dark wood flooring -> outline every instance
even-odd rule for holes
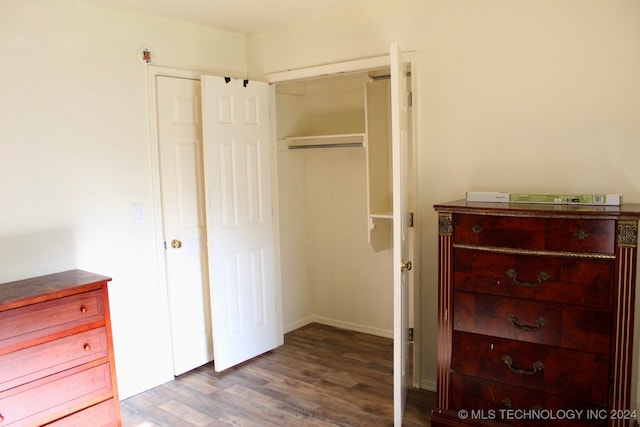
[[[178,377],[173,381],[122,401],[123,427],[186,426],[393,426],[393,397],[392,340],[316,324],[311,324],[285,335],[285,345],[222,373],[216,373],[210,363]],[[403,426],[429,426],[430,411],[435,401],[435,393],[410,388],[405,409]]]

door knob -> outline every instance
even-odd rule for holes
[[[408,271],[412,270],[412,262],[410,261],[403,261],[401,264],[401,270],[405,270],[406,269]]]
[[[182,242],[180,240],[176,239],[175,239],[171,242],[171,246],[176,249],[178,249],[182,247]]]

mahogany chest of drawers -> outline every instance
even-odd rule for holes
[[[434,206],[439,216],[438,401],[432,415],[432,426],[491,425],[536,426],[629,426],[635,422],[634,401],[636,379],[633,375],[633,317],[635,300],[637,233],[640,205],[605,206],[480,203],[458,201]]]
[[[0,427],[11,426],[121,426],[114,362],[107,287],[110,278],[79,270],[73,270],[0,285]]]

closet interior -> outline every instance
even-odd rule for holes
[[[353,73],[277,84],[275,88],[277,155],[277,174],[283,314],[284,331],[288,332],[312,321],[381,336],[393,337],[392,204],[390,86],[387,69],[374,72]]]

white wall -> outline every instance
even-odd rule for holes
[[[160,228],[154,206],[149,120],[147,66],[136,57],[140,46],[152,46],[155,65],[215,71],[224,74],[245,74],[245,36],[160,18],[131,14],[98,6],[89,2],[66,0],[0,0],[0,282],[75,268],[83,269],[114,277],[109,286],[120,396],[124,398],[172,378],[164,287],[157,255],[160,242],[156,240]],[[147,212],[144,224],[133,224],[133,203],[143,203]]]
[[[243,36],[169,20],[108,9],[80,0],[0,0],[0,282],[77,267],[115,277],[110,287],[120,391],[123,398],[170,378],[164,297],[157,256],[157,229],[150,150],[146,67],[135,56],[140,46],[152,46],[156,65],[206,70],[223,74],[261,74],[385,54],[391,41],[417,53],[417,86],[414,91],[418,117],[420,221],[422,225],[423,357],[423,384],[435,384],[436,218],[431,208],[434,203],[463,197],[466,190],[547,191],[602,191],[623,193],[627,202],[640,202],[640,119],[640,3],[636,0],[383,0],[344,12],[248,37]],[[133,225],[132,203],[143,203],[146,209],[146,224]]]
[[[415,100],[417,119],[420,222],[422,226],[422,293],[423,385],[435,386],[435,366],[437,221],[432,204],[464,197],[467,190],[489,190],[523,192],[599,192],[622,193],[627,202],[640,202],[640,33],[640,3],[636,0],[383,0],[340,13],[303,22],[247,37],[248,69],[255,76],[280,71],[385,54],[391,41],[397,41],[402,49],[417,52]]]
[[[366,156],[363,148],[332,148],[279,153],[280,200],[282,261],[283,315],[285,332],[312,321],[377,335],[392,337],[393,326],[392,251],[387,249],[377,252],[368,243],[366,168]]]

